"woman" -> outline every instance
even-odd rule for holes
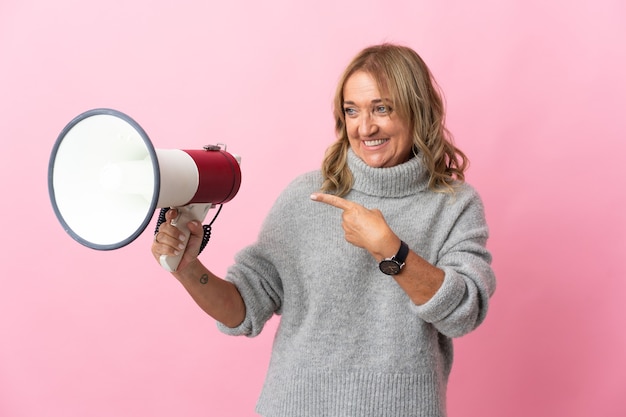
[[[452,339],[474,330],[484,319],[496,284],[486,246],[488,231],[480,197],[463,179],[468,159],[453,143],[445,127],[443,103],[428,68],[414,51],[404,46],[385,44],[367,48],[356,56],[339,81],[334,104],[337,140],[328,150],[320,170],[297,177],[279,197],[265,221],[256,243],[238,253],[224,280],[215,276],[197,259],[203,227],[195,222],[188,225],[192,233],[175,276],[204,310],[218,321],[219,328],[226,334],[256,336],[273,314],[281,314],[268,373],[256,410],[263,416],[446,416],[446,386],[452,363]],[[151,250],[156,257],[175,254],[185,246],[177,229],[167,222],[161,225]],[[167,212],[167,220],[177,213]]]

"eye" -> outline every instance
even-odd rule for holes
[[[375,107],[375,112],[378,114],[388,114],[391,110],[388,106],[382,105],[380,105]]]
[[[351,107],[344,107],[344,114],[349,117],[354,116],[358,113],[357,112],[355,108]]]

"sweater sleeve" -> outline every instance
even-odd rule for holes
[[[256,242],[237,253],[235,257],[235,262],[228,270],[225,279],[235,284],[245,302],[246,314],[243,322],[237,328],[230,328],[221,323],[217,323],[219,330],[230,335],[243,335],[251,337],[257,336],[262,330],[266,322],[275,314],[281,314],[284,294],[283,285],[279,271],[279,267],[285,255],[282,249],[285,245],[283,229],[285,213],[292,191],[289,187],[281,193],[263,223]]]
[[[253,337],[259,334],[268,320],[275,314],[280,314],[283,294],[281,281],[273,266],[263,254],[261,248],[255,244],[244,249],[235,257],[236,263],[229,269],[226,279],[236,285],[245,303],[246,313],[244,320],[238,327],[230,328],[219,322],[217,323],[218,327],[223,333],[231,335],[242,335]]]
[[[415,312],[425,321],[434,325],[439,332],[449,337],[460,337],[475,329],[486,317],[490,297],[495,293],[496,281],[491,265],[491,253],[487,250],[488,228],[485,218],[483,205],[477,193],[472,192],[471,197],[464,201],[441,249],[436,264],[445,274],[443,284],[434,296],[427,302],[421,306],[411,305]]]

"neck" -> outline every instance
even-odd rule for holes
[[[384,168],[374,168],[369,166],[364,162],[349,148],[348,155],[348,165],[353,175],[354,179],[353,190],[382,197],[400,197],[416,193],[422,191],[428,187],[428,172],[419,154],[406,162],[392,167]]]

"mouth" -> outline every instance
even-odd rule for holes
[[[367,140],[362,142],[368,147],[372,147],[381,145],[388,141],[390,139],[377,139],[373,140]]]

